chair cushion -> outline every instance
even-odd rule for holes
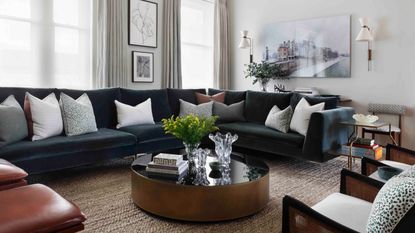
[[[225,90],[221,90],[209,88],[208,91],[208,95],[214,95],[223,92],[225,92],[225,99],[224,103],[228,105],[229,105],[240,102],[245,100],[246,96],[246,91],[237,91]]]
[[[411,168],[411,165],[406,164],[394,161],[388,160],[382,160],[384,161],[380,161],[380,162],[385,164],[386,165],[397,168],[404,170]],[[386,182],[387,181],[379,177],[378,171],[377,171],[373,173],[368,177],[384,182]]]
[[[344,194],[338,193],[334,193],[312,207],[316,211],[325,216],[345,226],[358,232],[365,232],[366,228],[366,224],[371,211],[372,203],[350,196]]]
[[[167,91],[166,89],[156,90],[140,90],[120,89],[121,97],[121,102],[133,106],[135,106],[145,101],[149,98],[151,99],[153,117],[156,122],[160,122],[162,119],[170,117],[172,114],[168,99]]]
[[[363,128],[367,131],[374,132],[380,132],[385,133],[389,132],[389,126],[388,124],[387,126],[383,126],[378,128]],[[391,130],[390,130],[391,132],[395,132],[400,133],[401,131],[402,130],[398,127],[391,125]]]
[[[283,133],[266,127],[265,125],[256,123],[248,122],[236,122],[238,123],[233,123],[221,124],[217,126],[223,131],[228,131],[234,133],[236,133],[241,136],[246,136],[246,135],[259,137],[258,139],[264,138],[278,141],[279,142],[288,144],[297,147],[302,148],[304,140],[304,136],[296,133],[291,132],[287,133]]]
[[[35,184],[33,185],[25,186],[0,192],[0,205],[2,209],[0,212],[0,232],[5,233],[36,232],[54,232],[78,225],[85,221],[86,219],[84,215],[77,206],[66,200],[50,188],[40,184]]]
[[[0,159],[0,184],[5,183],[7,183],[19,180],[26,178],[28,174],[22,169],[18,167],[3,159]]]
[[[139,143],[145,142],[148,141],[161,139],[168,138],[174,138],[173,136],[165,133],[163,129],[163,127],[161,123],[157,123],[155,124],[141,125],[137,125],[120,128],[119,130],[126,132],[127,132],[136,136]]]
[[[277,105],[279,109],[284,109],[290,105],[290,100],[292,93],[269,93],[263,92],[247,91],[246,97],[245,108],[245,114],[247,121],[255,122],[264,124],[265,121],[270,111],[274,105]]]
[[[185,101],[193,104],[197,104],[197,102],[195,92],[206,94],[206,90],[204,89],[169,89],[171,88],[167,89],[168,99],[171,111],[173,115],[178,116],[180,112],[180,106],[179,99],[181,99]]]
[[[132,134],[110,129],[103,128],[95,132],[88,134],[69,137],[61,136],[52,137],[47,139],[33,142],[27,140],[23,141],[3,147],[0,151],[0,157],[7,159],[10,161],[16,161],[56,156],[65,156],[65,154],[107,149],[109,149],[132,145],[136,144],[136,137]]]

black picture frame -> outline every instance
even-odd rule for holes
[[[132,82],[135,83],[154,83],[154,53],[150,52],[136,51],[132,51]],[[139,55],[142,55],[150,57],[150,63],[151,61],[150,69],[151,69],[149,73],[150,75],[151,76],[147,78],[145,77],[137,77],[137,63],[135,58]]]
[[[158,3],[145,0],[129,0],[128,3],[128,43],[129,45],[145,47],[152,48],[157,48],[158,46]],[[138,43],[134,43],[136,42],[132,41],[132,34],[131,29],[132,21],[131,9],[131,5],[133,1],[145,2],[145,3],[149,4],[153,4],[155,7],[155,45],[149,45]]]

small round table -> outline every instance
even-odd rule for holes
[[[148,177],[145,169],[147,164],[152,160],[152,155],[146,155],[138,158],[132,163],[131,168],[132,199],[137,206],[146,211],[156,215],[172,219],[188,221],[204,222],[230,220],[255,214],[264,208],[267,204],[269,200],[269,168],[263,161],[249,156],[239,155],[232,154],[229,169],[212,170],[208,163],[214,161],[214,157],[208,157],[206,166],[197,168],[193,167],[189,167],[189,171],[185,177],[179,181],[174,181]]]

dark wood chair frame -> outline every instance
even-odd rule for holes
[[[415,165],[415,151],[405,148],[390,144],[389,143],[386,147],[386,155],[385,159],[388,160],[399,162],[411,165]],[[373,173],[377,171],[378,167],[383,166],[389,166],[379,161],[364,157],[362,160],[361,173],[363,175],[368,176]]]
[[[319,213],[300,201],[288,195],[283,198],[283,216],[282,233],[308,233],[331,232],[354,233],[357,232]],[[384,183],[346,169],[341,170],[341,176],[340,193],[371,202],[373,202],[378,192],[382,187]],[[405,216],[395,228],[393,232],[408,232],[415,224],[414,218],[415,214],[415,205]]]

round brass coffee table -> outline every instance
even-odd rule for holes
[[[179,220],[203,222],[229,220],[251,215],[255,214],[264,208],[267,204],[269,200],[269,168],[263,161],[248,156],[232,155],[229,169],[212,170],[208,164],[215,159],[208,156],[206,166],[201,168],[191,168],[186,176],[180,181],[173,181],[153,178],[149,178],[145,170],[147,163],[151,161],[151,154],[137,159],[132,163],[131,170],[132,199],[137,206],[150,213],[167,218]]]

